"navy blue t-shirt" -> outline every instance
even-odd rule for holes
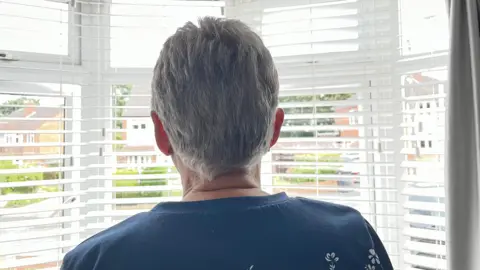
[[[65,256],[62,269],[67,270],[115,270],[132,269],[147,270],[151,269],[166,270],[184,269],[235,270],[392,270],[393,268],[383,245],[372,228],[357,211],[349,207],[301,198],[290,198],[284,193],[274,195],[258,197],[242,197],[190,202],[174,202],[160,203],[150,211],[136,215],[86,240]]]

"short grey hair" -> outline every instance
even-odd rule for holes
[[[263,155],[268,151],[272,137],[275,113],[278,103],[279,84],[277,71],[270,53],[263,43],[260,37],[245,24],[237,20],[206,17],[199,19],[198,26],[189,21],[166,40],[155,67],[152,85],[152,110],[157,113],[164,126],[175,155],[189,168],[200,177],[211,180],[219,175],[233,171],[248,169],[260,162]]]

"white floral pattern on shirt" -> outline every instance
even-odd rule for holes
[[[379,258],[374,249],[369,249],[369,253],[368,258],[369,262],[365,267],[366,270],[376,270],[376,266],[378,266],[380,265],[380,261]]]
[[[365,270],[378,270],[382,269],[380,265],[380,260],[378,255],[374,249],[369,249],[368,252],[368,262],[365,266]],[[325,259],[328,263],[329,267],[329,270],[335,270],[337,262],[339,261],[339,257],[333,252],[329,253],[326,253],[325,258]]]
[[[336,266],[336,264],[339,260],[339,257],[333,252],[331,253],[327,253],[325,257],[325,259],[328,263],[329,261],[329,270],[334,270]]]

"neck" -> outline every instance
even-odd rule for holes
[[[219,176],[212,180],[199,179],[192,175],[187,174],[186,177],[182,177],[183,191],[183,201],[195,201],[216,199],[223,198],[249,196],[262,196],[269,195],[261,190],[259,173],[250,174],[242,173],[230,173]]]

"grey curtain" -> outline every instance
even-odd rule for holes
[[[447,4],[450,16],[451,40],[451,47],[449,73],[449,92],[447,112],[446,163],[447,227],[447,257],[449,270],[480,270],[480,32],[479,28],[480,0],[448,0]]]

